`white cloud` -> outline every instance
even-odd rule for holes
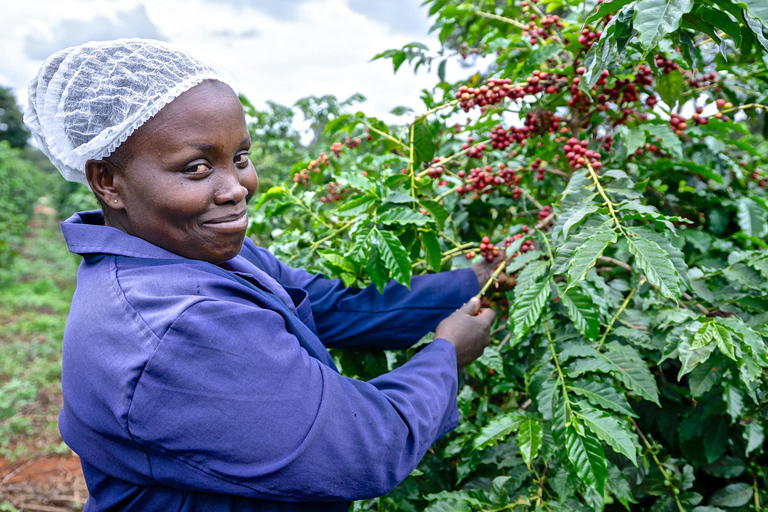
[[[253,0],[166,0],[151,2],[144,0],[41,0],[33,2],[0,0],[0,10],[8,27],[0,54],[0,84],[14,87],[21,102],[26,101],[26,85],[36,73],[42,59],[59,49],[73,43],[75,33],[82,40],[135,36],[142,34],[121,32],[131,19],[135,21],[134,30],[150,30],[201,59],[221,67],[233,77],[233,85],[259,106],[270,100],[290,106],[299,98],[310,95],[334,94],[341,99],[359,91],[369,99],[360,109],[389,121],[404,121],[386,113],[396,106],[405,105],[421,111],[420,90],[436,84],[435,72],[429,74],[423,69],[416,75],[405,66],[395,75],[390,61],[369,61],[378,52],[419,40],[434,49],[438,48],[436,37],[414,27],[430,24],[418,0],[395,0],[391,2],[368,2],[379,6],[365,6],[354,0],[270,0],[283,6],[279,12],[263,2],[256,2],[252,8],[246,7]],[[25,51],[28,44],[32,57]],[[106,35],[104,26],[111,27]],[[449,75],[455,69],[449,65]]]
[[[96,40],[105,40],[132,37],[166,40],[166,38],[148,16],[144,4],[140,4],[129,10],[115,12],[113,17],[98,15],[90,19],[64,19],[50,29],[49,34],[43,34],[36,32],[28,34],[26,38],[25,51],[30,58],[43,60],[55,52],[65,48]]]
[[[377,23],[381,23],[394,33],[416,36],[422,36],[426,34],[430,26],[427,18],[428,10],[412,0],[393,0],[381,1],[359,0],[348,0],[348,5],[351,10],[364,16]]]
[[[206,0],[217,5],[228,4],[241,9],[255,9],[272,17],[278,20],[293,20],[298,17],[301,6],[309,0],[212,0]]]

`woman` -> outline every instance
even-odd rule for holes
[[[339,282],[288,267],[246,238],[247,206],[259,182],[248,156],[250,140],[239,99],[216,71],[154,40],[120,40],[92,43],[64,50],[49,58],[30,87],[30,105],[25,118],[39,144],[67,179],[88,183],[103,210],[77,214],[61,224],[69,249],[83,257],[64,341],[62,380],[64,403],[60,419],[62,438],[81,458],[90,496],[85,511],[302,510],[347,510],[347,501],[385,494],[411,473],[432,443],[457,425],[457,368],[477,358],[488,343],[493,314],[471,299],[491,272],[489,264],[442,274],[414,277],[411,290],[392,282],[384,290],[344,288]],[[434,328],[437,338],[402,367],[366,383],[339,374],[325,347],[388,349],[406,348]]]

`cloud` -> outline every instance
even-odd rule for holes
[[[141,4],[130,10],[116,12],[113,18],[102,15],[97,16],[89,20],[73,19],[64,19],[51,29],[49,36],[37,33],[30,34],[26,37],[24,50],[28,57],[35,59],[45,59],[57,51],[72,46],[95,40],[107,40],[120,38],[135,37],[163,40],[168,40],[148,16],[144,5]]]
[[[252,8],[262,12],[277,20],[286,21],[291,21],[297,19],[301,5],[308,2],[310,0],[214,0],[206,0],[206,1],[217,4],[225,3],[240,8]]]
[[[249,39],[256,38],[261,34],[257,29],[253,28],[254,29],[246,29],[239,32],[227,29],[217,30],[212,32],[213,36],[219,37],[227,39]]]
[[[419,0],[392,0],[382,1],[360,0],[347,0],[348,7],[353,11],[368,18],[373,21],[385,25],[390,32],[410,35],[425,36],[430,26],[426,9],[419,6]]]

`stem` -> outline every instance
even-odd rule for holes
[[[542,233],[542,238],[544,241],[547,248],[548,255],[551,263],[554,263],[554,256],[549,241],[548,241],[546,233]]]
[[[416,196],[415,181],[414,158],[414,141],[415,123],[410,125],[410,138],[409,153],[410,151],[409,160],[409,170],[411,195],[415,200]]]
[[[664,479],[668,481],[672,481],[672,476],[667,472],[658,458],[653,447],[638,426],[634,419],[630,418],[630,420],[646,447],[646,448],[654,460]],[[679,512],[686,512],[686,511],[679,499],[678,495],[674,494],[673,495]]]
[[[490,286],[491,286],[506,267],[508,262],[512,260],[512,256],[504,259],[494,271],[490,277],[482,288],[476,296],[479,300],[483,296]]]
[[[304,209],[308,213],[318,222],[328,228],[333,228],[333,225],[327,222],[322,219],[310,208],[299,199],[291,194],[291,196],[294,201],[294,203],[298,205]]]
[[[334,231],[329,235],[321,239],[314,242],[310,245],[310,249],[313,251],[321,244],[326,241],[334,237],[338,234],[344,231],[350,227],[356,221],[351,221],[345,224],[344,224]]]
[[[754,510],[757,512],[761,512],[762,510],[759,495],[759,488],[758,483],[757,474],[754,470],[752,474],[753,478],[753,487],[752,485],[754,496]]]
[[[455,99],[451,101],[433,108],[416,117],[415,121],[411,124],[414,124],[430,115],[446,108],[448,108],[457,104],[462,100],[459,99]]]
[[[545,319],[544,323],[545,331],[556,367],[561,385],[563,390],[563,396],[566,407],[566,422],[570,421],[571,413],[571,405],[569,399],[568,400],[567,386],[565,382],[563,373],[554,347],[554,343],[549,328],[548,323]]]
[[[737,106],[719,111],[724,114],[734,111],[744,110],[752,108],[759,109],[768,110],[768,105],[766,105],[755,103],[746,104],[746,105]]]
[[[448,157],[442,158],[437,162],[431,165],[426,169],[421,172],[416,176],[422,177],[428,174],[429,171],[433,169],[437,166],[441,166],[455,159],[468,153],[474,146],[471,146],[466,149],[452,155]],[[483,141],[476,144],[477,145],[482,144],[486,144],[490,143],[490,139]]]
[[[476,11],[476,14],[482,17],[499,21],[510,24],[518,28],[522,29],[526,29],[529,27],[513,19],[498,15],[481,11]]]
[[[522,188],[521,189],[526,198],[530,200],[539,210],[543,209],[543,205],[536,200],[528,191]]]
[[[599,193],[605,201],[605,203],[609,210],[609,212],[614,221],[615,224],[619,231],[626,236],[626,234],[619,220],[613,207],[613,204],[606,194],[605,191],[601,185],[598,177],[595,171],[591,165],[589,161],[585,161],[586,165],[591,177],[597,188]]]
[[[403,148],[407,149],[410,147],[400,140],[394,137],[387,133],[377,129],[370,125],[366,125],[369,129],[393,142],[394,142],[402,146]]]
[[[602,347],[609,333],[612,329],[614,324],[619,316],[621,315],[628,305],[634,294],[642,284],[644,284],[646,280],[644,276],[643,276],[638,283],[630,292],[615,315],[611,319],[597,346],[598,351]]]
[[[442,199],[446,197],[457,190],[458,186],[453,188],[435,197],[435,201],[439,202]]]

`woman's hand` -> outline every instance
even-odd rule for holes
[[[479,287],[481,290],[501,263],[506,265],[506,255],[505,250],[500,250],[498,255],[494,260],[490,262],[484,259],[471,267],[477,277]],[[495,283],[488,290],[503,292],[511,290],[515,283],[515,278],[508,276],[505,272],[501,272],[498,276]]]
[[[481,309],[479,299],[474,296],[471,300],[440,323],[435,330],[435,338],[443,338],[450,342],[456,350],[458,367],[460,368],[472,362],[482,354],[484,349],[490,343],[490,329],[495,317],[495,312],[490,309]]]

